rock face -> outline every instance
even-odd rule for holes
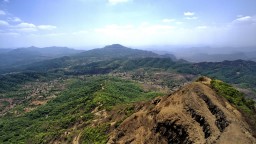
[[[248,124],[244,120],[241,113],[226,100],[222,97],[217,95],[215,91],[211,89],[208,85],[200,82],[194,82],[194,83],[187,85],[170,96],[157,98],[150,102],[142,104],[138,111],[123,121],[119,127],[111,133],[108,143],[110,144],[115,143],[126,143],[124,144],[132,143],[136,144],[141,143],[153,144],[187,143],[233,143],[256,143]]]

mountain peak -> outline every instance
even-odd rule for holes
[[[103,48],[110,48],[117,49],[128,48],[120,44],[111,44],[113,45],[108,45]]]

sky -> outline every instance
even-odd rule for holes
[[[205,46],[221,47],[225,46],[234,47],[251,47],[256,46],[256,0],[0,0],[0,48],[7,48],[35,46],[41,47],[52,46],[66,46],[76,48],[85,48],[102,46],[117,43],[129,46],[135,47],[155,45],[161,46],[166,45]]]

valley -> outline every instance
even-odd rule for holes
[[[83,143],[215,143],[235,142],[250,143],[255,143],[256,110],[255,109],[256,63],[252,61],[237,60],[233,61],[193,63],[171,57],[156,54],[152,52],[128,48],[118,44],[114,44],[98,49],[91,50],[68,56],[40,61],[18,67],[8,71],[1,69],[0,84],[0,143],[7,143]],[[239,139],[231,139],[230,135],[236,135]]]

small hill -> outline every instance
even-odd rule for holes
[[[217,94],[216,91],[211,88],[208,81],[204,84],[200,82],[194,82],[185,86],[170,96],[162,97],[157,98],[150,102],[142,104],[138,111],[123,121],[120,125],[111,135],[108,143],[163,143],[161,144],[168,143],[255,143],[256,141],[255,137],[253,137],[253,131],[248,124],[242,114],[234,105],[229,103],[225,98]]]

